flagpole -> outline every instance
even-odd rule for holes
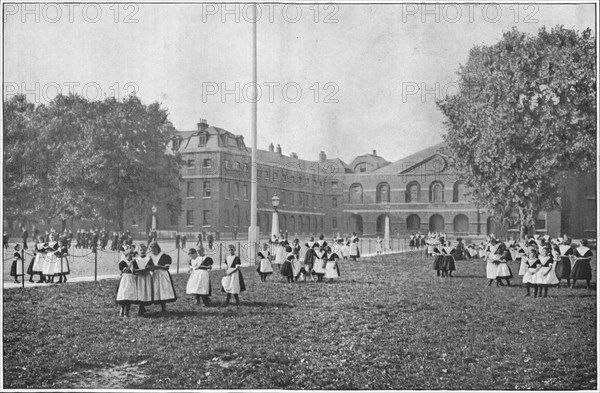
[[[253,33],[252,34],[252,81],[254,88],[254,93],[251,105],[252,118],[251,125],[251,163],[250,167],[251,173],[251,195],[250,202],[251,206],[250,213],[250,226],[248,230],[248,247],[247,249],[249,262],[254,265],[259,245],[259,229],[257,226],[257,180],[258,176],[257,163],[257,108],[258,104],[257,73],[257,16],[256,3],[252,3],[252,9],[254,18],[252,24]]]

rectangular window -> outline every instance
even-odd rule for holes
[[[195,166],[195,160],[191,159],[188,159],[187,162],[187,168],[194,168]]]
[[[292,194],[290,194],[290,202],[291,206],[294,206],[295,204],[295,196],[292,192]]]
[[[338,183],[337,181],[333,181],[331,184],[332,189],[337,189],[338,187]]]
[[[269,171],[267,170],[264,171],[264,176],[266,180],[269,180],[270,179],[269,175]]]
[[[171,225],[175,226],[178,225],[178,214],[173,212],[171,212],[170,217],[170,225]]]
[[[246,200],[248,199],[248,187],[247,185],[243,185],[243,199]]]
[[[274,178],[274,180],[278,180],[278,171],[274,170],[273,174]]]
[[[203,184],[203,197],[210,198],[211,194],[211,186],[210,181],[204,181]]]
[[[192,182],[188,182],[186,183],[187,187],[186,197],[189,198],[194,198],[194,183]]]
[[[332,217],[332,228],[336,229],[337,227],[337,219],[336,217]]]
[[[207,137],[206,134],[201,134],[199,137],[199,147],[207,146],[206,145],[207,141]]]
[[[194,224],[194,217],[193,210],[187,210],[186,215],[186,226],[190,227],[191,225],[193,228]]]
[[[203,160],[203,168],[212,168],[212,159],[208,158]]]
[[[225,198],[228,199],[229,199],[231,194],[230,189],[230,184],[229,182],[225,182],[224,185],[224,190]]]
[[[225,169],[229,170],[230,169],[230,165],[229,160],[224,160],[224,165]]]
[[[210,210],[204,210],[203,213],[203,225],[205,225],[206,226],[211,224],[211,214]]]
[[[239,183],[235,183],[234,188],[234,199],[238,200],[239,198]]]
[[[332,206],[333,208],[337,208],[338,207],[337,204],[337,199],[338,198],[334,197],[332,199]]]
[[[359,166],[359,172],[366,172],[366,163],[360,163]]]

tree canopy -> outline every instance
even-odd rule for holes
[[[535,37],[513,29],[505,33],[497,44],[489,46],[477,46],[471,49],[467,63],[458,69],[459,94],[445,98],[436,103],[446,117],[446,140],[477,204],[488,209],[500,221],[510,224],[519,224],[522,235],[534,226],[538,211],[554,209],[560,206],[559,184],[568,174],[596,172],[596,42],[589,28],[581,33],[558,26],[549,31],[542,27]]]
[[[181,205],[179,187],[179,168],[182,162],[179,156],[167,152],[165,145],[175,130],[169,121],[167,111],[155,103],[146,106],[135,96],[130,96],[121,101],[111,98],[100,101],[89,101],[79,95],[58,96],[48,104],[35,107],[22,96],[15,96],[4,103],[5,120],[4,125],[4,155],[5,159],[4,196],[5,212],[14,218],[33,216],[48,218],[58,217],[63,221],[72,217],[112,221],[122,230],[125,211],[147,212],[154,203],[164,204],[172,212],[178,213]]]

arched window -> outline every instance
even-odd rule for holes
[[[454,184],[453,191],[453,202],[468,202],[467,192],[466,185],[463,181],[459,181]]]
[[[443,184],[439,182],[435,182],[431,184],[430,189],[430,202],[443,202],[444,200],[444,191]]]
[[[362,185],[358,183],[355,183],[350,186],[349,191],[349,203],[358,203],[362,204],[363,202],[363,190]]]
[[[376,203],[386,203],[390,202],[390,187],[388,183],[387,182],[383,182],[378,185],[376,189]]]
[[[445,232],[445,224],[444,220],[442,216],[438,214],[435,214],[430,217],[429,224],[429,231],[438,233],[443,232]]]
[[[414,202],[418,202],[420,198],[419,199],[420,191],[420,185],[418,182],[414,181],[408,184],[406,190],[406,202],[409,203]]]
[[[420,231],[421,221],[420,217],[415,214],[413,214],[408,216],[406,220],[407,230],[414,231]]]
[[[454,219],[453,228],[455,233],[460,234],[465,234],[469,232],[469,221],[467,216],[463,214],[458,214]]]

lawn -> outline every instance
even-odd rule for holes
[[[168,312],[161,316],[159,306],[151,306],[148,317],[138,317],[133,306],[131,318],[120,318],[114,299],[118,281],[80,282],[59,286],[4,290],[4,388],[60,389],[64,388],[197,389],[543,389],[597,389],[596,330],[596,290],[586,290],[583,281],[577,289],[550,289],[549,298],[524,298],[525,288],[487,286],[484,261],[459,261],[455,278],[436,278],[430,261],[415,253],[401,256],[388,255],[341,264],[342,278],[334,283],[287,283],[277,274],[262,284],[252,268],[243,269],[248,291],[241,293],[242,307],[217,307],[225,298],[218,290],[223,271],[211,272],[214,308],[197,308],[185,294],[186,274],[173,276],[179,300],[168,306]]]

